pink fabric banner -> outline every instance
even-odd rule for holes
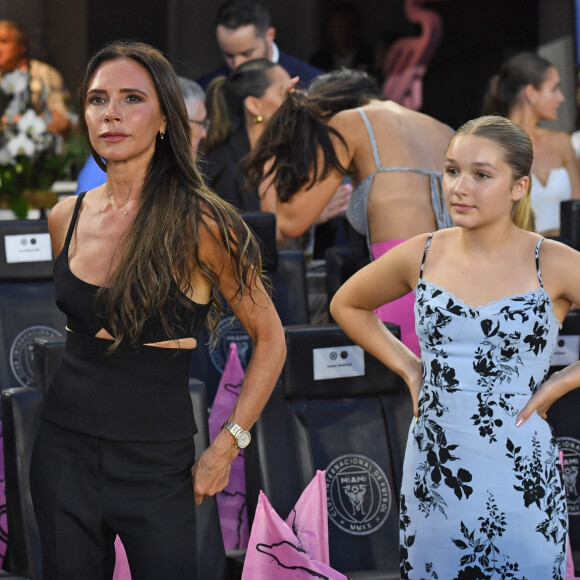
[[[573,562],[571,546],[569,536],[567,539],[566,554],[567,554],[566,563],[566,571],[565,580],[580,580],[580,577],[575,575],[574,562]],[[562,470],[564,465],[563,462],[564,456],[562,451],[559,451],[560,463]]]
[[[286,519],[286,523],[297,537],[300,544],[313,559],[318,560],[328,565],[330,564],[329,551],[328,532],[327,496],[326,489],[325,472],[319,470],[312,481],[302,494],[295,506]]]
[[[270,580],[274,578],[282,580],[313,578],[332,580],[347,580],[346,576],[330,567],[328,563],[328,532],[325,478],[324,472],[317,472],[316,476],[304,491],[288,518],[287,522],[283,521],[270,504],[261,490],[245,559],[242,580]]]
[[[115,541],[116,559],[115,567],[113,576],[113,580],[131,580],[131,575],[129,566],[125,550],[123,545],[119,537],[117,536]]]
[[[6,552],[8,537],[7,514],[5,486],[4,461],[3,433],[0,431],[0,567],[2,567]],[[1,431],[1,421],[0,423],[0,429]]]
[[[244,452],[242,449],[237,458],[233,461],[228,484],[224,490],[217,495],[217,502],[225,550],[245,549],[248,545],[249,531],[246,503],[245,470]],[[209,417],[209,428],[210,440],[213,441],[220,431],[224,422],[229,418],[239,396],[244,376],[244,371],[237,353],[236,344],[231,342],[225,367],[216,394]]]

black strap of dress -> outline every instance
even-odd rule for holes
[[[63,249],[68,249],[79,213],[82,201],[86,193],[87,192],[83,192],[78,195],[69,227],[64,244]]]

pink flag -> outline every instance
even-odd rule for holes
[[[115,541],[116,559],[113,577],[113,580],[131,580],[131,575],[129,566],[125,550],[123,545],[119,537],[117,536]]]
[[[1,567],[6,553],[8,537],[7,518],[6,498],[5,491],[4,461],[3,442],[1,432],[0,435],[0,567]],[[1,420],[0,422],[0,431],[1,429]]]
[[[216,496],[225,550],[244,549],[248,546],[249,531],[246,504],[245,471],[244,453],[242,449],[237,458],[232,462],[228,486]],[[231,343],[224,371],[219,384],[209,417],[209,430],[211,442],[220,431],[224,422],[229,418],[239,395],[244,375],[244,371],[238,356],[235,342]]]
[[[567,537],[567,541],[566,552],[567,553],[565,579],[568,580],[576,580],[580,579],[580,577],[575,576],[574,562],[573,562],[571,546],[569,537]],[[560,464],[562,469],[564,468],[564,456],[563,451],[559,451]]]
[[[312,481],[304,491],[293,509],[286,519],[286,522],[298,539],[301,545],[312,558],[328,565],[330,564],[328,537],[328,520],[325,472],[319,470]]]
[[[330,567],[328,563],[328,533],[325,479],[324,472],[319,471],[304,491],[288,518],[289,523],[283,521],[270,504],[261,490],[243,568],[242,580],[303,579],[310,577],[331,580],[347,580],[346,576]],[[298,535],[293,531],[292,527],[300,530]]]

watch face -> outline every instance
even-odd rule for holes
[[[250,433],[247,431],[242,431],[238,437],[237,438],[236,442],[238,447],[242,449],[246,447],[250,443],[251,437]]]

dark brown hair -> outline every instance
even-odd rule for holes
[[[331,136],[335,136],[346,146],[345,138],[326,122],[341,111],[365,105],[372,99],[380,98],[378,89],[373,79],[363,71],[341,69],[318,77],[311,85],[307,93],[297,90],[289,92],[283,104],[271,118],[251,153],[246,169],[248,188],[258,190],[261,182],[274,175],[273,183],[279,199],[284,202],[289,201],[294,194],[305,186],[309,189],[318,181],[326,178],[332,169],[337,168],[342,174],[348,174],[349,170],[341,165],[335,152]],[[319,168],[318,155],[319,150],[323,155],[322,164]],[[265,174],[265,165],[273,159],[273,164]]]
[[[495,114],[508,117],[511,111],[520,98],[522,89],[529,84],[533,85],[536,89],[540,89],[546,77],[547,69],[554,67],[548,60],[534,53],[526,52],[517,54],[504,61],[499,73],[489,80],[482,109],[482,115],[491,115]]]
[[[204,148],[206,152],[226,142],[245,123],[245,99],[249,96],[261,98],[273,83],[273,79],[268,74],[274,68],[280,66],[267,59],[253,59],[242,64],[230,72],[228,76],[220,76],[214,79],[208,86],[206,104],[210,121],[210,127],[206,136]]]
[[[132,60],[144,68],[150,76],[167,123],[165,138],[157,137],[155,150],[146,173],[139,208],[133,224],[127,232],[117,265],[106,289],[101,289],[99,296],[115,337],[112,350],[126,342],[136,342],[148,318],[155,312],[160,312],[162,325],[169,337],[176,338],[164,313],[171,286],[175,283],[182,292],[173,293],[178,301],[187,307],[193,308],[186,296],[191,290],[191,271],[197,267],[212,283],[208,324],[211,331],[216,327],[222,308],[219,293],[219,272],[214,272],[200,257],[199,230],[214,221],[225,261],[231,264],[238,283],[237,298],[241,299],[245,292],[253,293],[257,278],[262,278],[261,260],[258,245],[237,211],[207,188],[196,165],[190,142],[190,127],[187,112],[178,79],[172,67],[160,51],[146,44],[132,41],[114,41],[98,51],[89,62],[80,88],[80,117],[93,157],[105,171],[106,167],[90,142],[85,115],[87,91],[92,78],[99,66],[105,62],[121,59]]]

